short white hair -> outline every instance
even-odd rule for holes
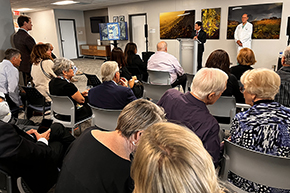
[[[196,74],[192,82],[191,87],[192,93],[198,97],[200,99],[204,99],[211,93],[215,92],[215,95],[217,95],[224,91],[228,79],[228,75],[223,71],[219,69],[215,68],[201,68]]]
[[[104,63],[101,66],[101,75],[103,83],[104,81],[108,81],[113,80],[113,79],[115,75],[119,70],[118,63],[114,61],[108,61]]]
[[[287,47],[286,47],[283,53],[284,61],[285,64],[290,65],[290,46],[289,46]]]

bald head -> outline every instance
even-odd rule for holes
[[[163,51],[167,52],[167,43],[164,41],[162,41],[158,43],[157,46],[157,51]]]

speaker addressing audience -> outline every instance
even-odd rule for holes
[[[288,157],[290,152],[290,109],[278,103],[273,101],[274,97],[278,93],[280,85],[280,78],[278,74],[271,70],[267,69],[254,69],[246,72],[241,76],[241,81],[244,86],[243,92],[246,103],[252,106],[249,110],[236,114],[231,127],[231,141],[242,147],[244,147],[256,151],[277,156]],[[237,186],[248,192],[260,192],[261,189],[264,192],[290,192],[281,190],[254,183],[232,173],[231,172],[228,179]]]
[[[136,100],[136,98],[133,92],[129,87],[128,89],[128,82],[125,78],[121,78],[119,70],[118,63],[114,61],[108,61],[104,63],[103,63],[101,67],[101,71],[102,81],[103,83],[89,90],[88,98],[91,105],[99,108],[110,109],[123,109],[126,105],[134,100]]]
[[[283,67],[278,70],[277,73],[280,77],[281,81],[279,92],[275,97],[275,101],[276,101],[285,106],[290,107],[290,47],[288,46],[284,51],[281,61]]]
[[[164,41],[162,41],[157,44],[157,52],[150,57],[148,61],[148,70],[162,71],[169,72],[170,74],[171,81],[171,85],[172,87],[176,87],[178,85],[182,85],[184,92],[185,90],[187,78],[185,74],[184,75],[184,71],[179,62],[174,56],[168,53],[167,52],[167,43]]]
[[[206,105],[213,104],[217,101],[225,89],[228,77],[226,73],[219,69],[211,68],[202,68],[195,75],[191,85],[191,91],[184,94],[175,89],[169,89],[161,98],[157,104],[165,109],[166,116],[169,121],[177,121],[185,125],[195,133],[202,141],[204,146],[211,156],[212,156],[214,164],[217,166],[219,162],[220,152],[219,125],[217,121],[210,113],[206,106]]]
[[[50,102],[51,100],[52,99],[48,96],[49,90],[49,83],[52,78],[56,76],[53,70],[52,69],[54,65],[53,61],[52,60],[50,47],[46,44],[38,44],[33,47],[31,55],[31,60],[33,63],[31,71],[31,76],[32,76],[35,87],[46,99],[46,101]]]
[[[241,20],[242,18],[242,23],[239,24],[236,28],[234,34],[234,38],[236,43],[238,47],[238,52],[243,48],[250,48],[251,50],[252,34],[253,30],[253,26],[252,24],[248,22],[248,14],[243,14]]]
[[[230,63],[229,56],[227,52],[221,49],[219,49],[214,51],[213,51],[208,58],[206,62],[205,66],[209,68],[218,68],[224,71],[224,72],[228,74],[227,88],[226,89],[222,94],[222,96],[234,96],[236,100],[237,103],[244,103],[244,99],[242,94],[240,91],[240,87],[237,79],[234,75],[230,73],[230,67],[229,69]]]
[[[13,41],[15,48],[19,49],[21,51],[22,57],[22,61],[20,64],[19,70],[20,72],[21,70],[24,83],[23,81],[24,86],[26,86],[28,82],[31,82],[31,77],[30,72],[31,74],[31,68],[32,64],[30,60],[30,55],[32,51],[33,47],[36,43],[34,39],[29,35],[28,31],[32,30],[32,22],[30,17],[23,15],[22,15],[18,17],[17,22],[19,27],[20,27],[18,31],[13,37]]]
[[[130,176],[130,171],[131,163],[130,159],[131,155],[135,151],[143,132],[151,125],[158,122],[164,121],[165,114],[162,109],[150,101],[143,99],[138,99],[128,104],[122,111],[117,122],[117,126],[115,131],[101,131],[94,127],[88,128],[71,146],[65,158],[61,172],[56,187],[56,193],[62,193],[67,192],[74,193],[87,192],[128,193],[132,192],[134,187],[133,182]]]
[[[254,68],[251,67],[252,64],[253,66],[256,62],[255,55],[253,51],[249,48],[244,48],[240,50],[238,56],[237,55],[237,60],[238,64],[237,65],[230,68],[230,73],[234,75],[239,80],[243,73]]]
[[[198,21],[195,24],[195,29],[192,33],[191,37],[196,40],[199,40],[200,42],[200,44],[198,44],[198,51],[197,62],[198,66],[197,67],[197,71],[202,68],[202,58],[204,50],[204,44],[206,41],[206,32],[203,31],[202,26],[202,22]]]
[[[211,157],[205,149],[201,141],[193,132],[186,128],[172,123],[156,123],[147,129],[142,136],[138,145],[131,169],[131,175],[134,181],[135,185],[134,193],[188,193],[192,192],[205,193],[221,193],[222,191],[219,186],[213,163]]]
[[[19,129],[16,125],[5,123],[0,120],[0,169],[5,171],[12,177],[12,190],[17,192],[16,179],[21,176],[32,190],[32,192],[45,193],[56,183],[59,171],[65,153],[70,144],[74,141],[75,138],[61,124],[57,123],[52,124],[49,130],[39,134],[37,130],[32,129],[26,132]],[[36,137],[31,137],[32,133]]]
[[[65,58],[61,58],[54,60],[54,63],[53,70],[57,77],[51,79],[49,83],[49,91],[51,95],[64,96],[68,96],[74,102],[75,106],[75,121],[77,122],[91,116],[92,114],[91,108],[88,105],[86,99],[88,94],[87,90],[82,92],[78,91],[78,88],[70,81],[71,79],[74,75],[73,67],[74,63],[70,60]],[[58,119],[66,121],[70,119],[70,116],[56,115]]]

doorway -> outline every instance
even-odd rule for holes
[[[146,13],[142,14],[129,15],[129,23],[130,41],[135,43],[137,46],[137,53],[141,58],[142,56],[142,52],[145,52],[146,50],[146,43],[145,32],[144,27],[146,23],[147,25],[147,17]]]
[[[60,19],[58,20],[59,24],[59,26],[61,45],[62,53],[63,57],[69,59],[73,59],[78,58],[78,51],[76,34],[75,25],[75,20],[73,19]]]

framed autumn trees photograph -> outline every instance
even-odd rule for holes
[[[221,9],[222,8],[213,8],[209,9],[202,9],[201,15],[203,28],[207,35],[207,39],[219,39],[220,29],[221,10]]]

